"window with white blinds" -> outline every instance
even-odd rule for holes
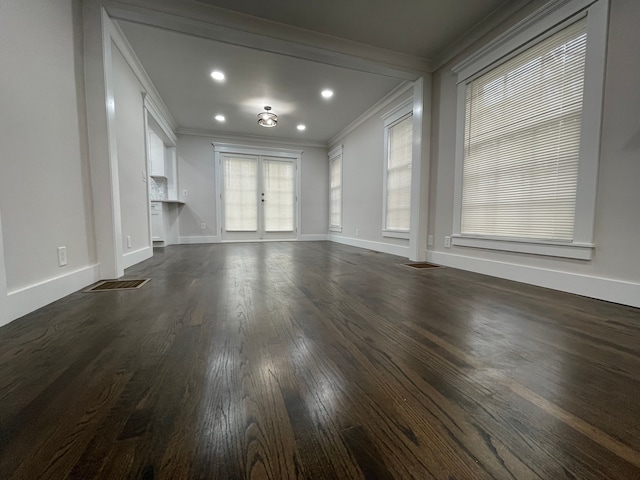
[[[461,234],[538,239],[571,242],[574,238],[574,230],[580,149],[587,38],[587,20],[583,18],[471,81],[466,87],[463,175],[462,182]]]
[[[342,224],[342,153],[340,153],[330,159],[330,228],[339,228]]]
[[[412,128],[413,122],[412,115],[410,114],[387,128],[387,152],[385,177],[386,181],[385,190],[385,230],[392,231],[408,232],[410,228],[411,200],[412,145]]]

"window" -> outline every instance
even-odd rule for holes
[[[336,148],[329,153],[330,171],[330,221],[329,230],[340,232],[342,231],[342,146]]]
[[[601,82],[591,80],[603,77],[604,61],[589,63],[589,49],[598,42],[596,25],[603,22],[601,9],[595,4],[588,10],[561,20],[550,29],[543,25],[538,26],[544,33],[531,32],[533,39],[487,68],[481,68],[459,83],[459,101],[463,110],[459,114],[459,126],[456,186],[456,213],[453,245],[459,245],[585,259],[591,258],[598,152],[599,122],[592,122],[592,114],[600,118]]]
[[[409,238],[411,209],[411,182],[413,139],[412,132],[413,128],[412,101],[408,101],[385,118],[385,159],[384,182],[384,204],[383,235],[392,237]]]

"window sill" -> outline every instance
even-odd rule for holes
[[[534,240],[508,239],[466,236],[468,235],[452,235],[452,245],[456,246],[478,248],[519,253],[585,260],[591,260],[593,256],[594,244],[586,244],[549,242]]]
[[[329,232],[336,232],[341,233],[342,231],[342,227],[340,226],[330,226],[329,228]]]
[[[410,232],[406,231],[384,230],[382,232],[382,236],[385,237],[396,238],[405,239],[409,239],[410,237]]]

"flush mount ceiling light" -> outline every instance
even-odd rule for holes
[[[328,99],[332,97],[334,93],[333,91],[329,89],[326,89],[322,91],[321,94],[323,98]]]
[[[219,81],[223,81],[225,80],[225,76],[223,72],[216,70],[211,72],[211,76],[214,80]]]
[[[300,125],[297,125],[297,129],[300,131],[302,131],[306,130],[306,126],[302,124],[298,124]]]
[[[258,115],[258,123],[260,126],[269,128],[274,127],[277,125],[278,118],[277,115],[271,112],[271,106],[264,106],[265,111],[259,114]]]
[[[225,116],[220,114],[219,114],[214,117],[218,122],[224,122],[225,120]]]

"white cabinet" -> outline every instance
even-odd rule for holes
[[[178,217],[179,209],[184,203],[176,201],[151,201],[150,206],[151,222],[152,240],[156,246],[166,246],[178,243],[179,239],[178,234]]]
[[[149,152],[150,174],[151,176],[166,177],[165,160],[165,147],[161,138],[154,132],[150,129],[149,134]]]
[[[150,212],[151,214],[151,219],[152,241],[164,241],[165,237],[163,215],[163,204],[160,202],[151,202]]]

